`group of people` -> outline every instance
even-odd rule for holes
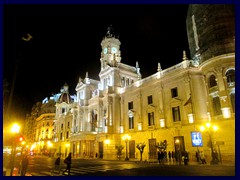
[[[63,176],[64,175],[66,171],[68,174],[69,176],[70,174],[70,172],[72,160],[72,156],[71,153],[72,155],[71,151],[65,159],[64,160],[65,165],[66,163],[66,168],[63,172]],[[59,156],[55,161],[55,170],[57,170],[59,174],[61,172],[60,165],[60,161],[61,163],[60,158]]]
[[[176,161],[178,162],[180,160],[184,161],[184,163],[187,163],[189,158],[188,155],[188,153],[186,151],[179,153],[179,151],[176,152],[172,151],[173,152],[169,151],[167,154],[167,151],[163,151],[159,150],[157,154],[157,158],[159,163],[161,163],[167,160],[167,156],[168,157],[168,161],[170,162],[172,161]]]

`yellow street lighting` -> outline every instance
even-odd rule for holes
[[[109,145],[110,144],[110,140],[108,139],[106,139],[105,142],[106,145]]]
[[[15,123],[15,125],[14,123],[11,129],[11,131],[14,135],[14,140],[11,142],[13,142],[11,154],[11,167],[10,176],[14,175],[13,174],[13,170],[15,162],[16,145],[17,140],[16,142],[16,140],[17,136],[16,138],[17,135],[20,131],[20,127],[19,125]]]
[[[211,148],[211,158],[212,156],[211,164],[218,164],[219,161],[218,158],[216,151],[215,153],[213,149],[213,144],[212,137],[213,133],[217,131],[218,129],[219,128],[215,125],[213,125],[209,122],[207,122],[207,123],[201,126],[200,127],[200,131],[205,132],[209,135],[210,144]]]
[[[122,136],[122,140],[124,140],[126,144],[126,156],[125,160],[128,161],[129,160],[128,155],[128,146],[127,145],[129,140],[131,140],[131,136],[127,135],[129,134],[124,134],[126,135]]]
[[[11,132],[14,133],[19,133],[20,129],[20,126],[17,124],[13,124],[12,129],[11,127]]]

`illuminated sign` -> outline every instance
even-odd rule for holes
[[[198,132],[194,131],[196,132],[191,132],[191,136],[192,144],[193,147],[203,146],[202,141],[202,134],[199,132]]]

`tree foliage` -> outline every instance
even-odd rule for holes
[[[136,147],[140,152],[140,161],[142,161],[142,155],[144,151],[144,149],[146,145],[145,143],[138,143],[136,146]]]
[[[117,155],[122,155],[122,151],[124,148],[124,146],[120,145],[116,145],[115,148],[117,151]]]
[[[168,146],[167,141],[168,140],[164,140],[164,141],[159,142],[161,143],[157,143],[156,148],[157,148],[164,151],[167,149],[167,144]]]

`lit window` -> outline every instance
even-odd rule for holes
[[[163,119],[158,120],[160,121],[160,126],[161,128],[165,127],[165,120]]]

